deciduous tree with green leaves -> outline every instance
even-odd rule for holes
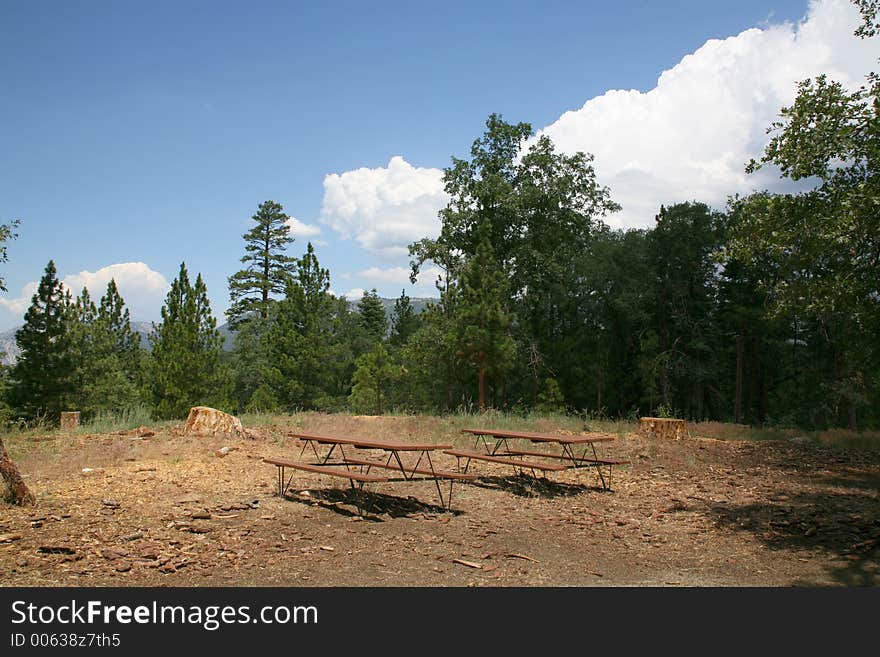
[[[759,161],[751,161],[746,170],[751,172],[768,165],[777,165],[783,176],[795,180],[816,179],[816,187],[800,194],[773,195],[764,193],[731,200],[731,207],[740,217],[729,245],[729,255],[749,264],[765,258],[774,262],[775,278],[762,281],[776,313],[795,313],[820,323],[834,353],[835,382],[830,387],[848,409],[850,428],[857,427],[857,411],[880,386],[880,354],[875,339],[880,323],[880,195],[880,79],[872,72],[861,89],[849,89],[823,75],[801,82],[793,105],[780,109],[781,118],[767,129],[773,135]],[[865,21],[856,33],[863,38],[873,38],[877,30],[877,3],[870,1],[856,2]]]

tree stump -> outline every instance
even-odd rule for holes
[[[60,412],[60,429],[66,431],[74,431],[79,427],[80,421],[80,412],[78,411]]]
[[[685,420],[679,419],[667,418],[642,417],[640,420],[640,433],[647,435],[652,435],[661,438],[665,438],[678,439],[686,436],[690,436]]]
[[[7,498],[14,504],[21,506],[34,504],[35,500],[33,495],[29,490],[7,452],[3,443],[2,438],[0,438],[0,476],[5,482],[8,489],[8,494],[0,496]],[[0,489],[0,493],[4,492]]]

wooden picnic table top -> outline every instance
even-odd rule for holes
[[[461,430],[476,435],[491,436],[495,438],[527,439],[533,442],[543,442],[565,444],[581,444],[610,441],[615,440],[614,436],[602,434],[582,435],[576,435],[572,436],[568,435],[509,430],[503,429],[466,429]]]
[[[357,437],[321,434],[291,432],[287,435],[303,440],[316,442],[322,444],[332,444],[347,445],[363,449],[379,449],[389,451],[429,451],[449,449],[454,445],[450,444],[445,444],[405,442],[390,440],[369,439]]]

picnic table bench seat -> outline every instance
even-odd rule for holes
[[[559,455],[543,452],[526,450],[508,449],[506,451],[497,453],[500,456],[512,455],[519,456],[536,456],[550,458],[560,458]],[[627,460],[618,460],[596,459],[566,456],[565,458],[573,461],[606,465],[621,465],[631,463]]]
[[[363,483],[369,483],[388,482],[388,477],[377,475],[365,474],[344,468],[340,468],[323,465],[317,465],[304,462],[280,458],[264,458],[264,462],[275,465],[281,468],[291,468],[315,473],[341,477],[347,479],[357,481]]]
[[[444,453],[459,458],[464,458],[478,460],[531,469],[556,472],[566,470],[568,466],[528,461],[518,459],[495,456],[482,452],[458,449],[452,449],[450,450],[444,450]]]
[[[418,474],[447,479],[454,479],[471,480],[477,478],[477,475],[463,473],[454,471],[424,468],[405,468],[402,471],[408,474]],[[367,459],[360,459],[347,457],[344,463],[400,471],[401,471],[400,465],[393,463],[385,463]]]

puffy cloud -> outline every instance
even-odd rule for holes
[[[289,216],[287,223],[289,230],[291,236],[295,237],[308,238],[322,234],[322,229],[318,226],[312,224],[308,224],[300,221],[293,216]]]
[[[794,100],[797,82],[823,73],[851,87],[859,86],[880,57],[880,39],[860,39],[852,34],[861,21],[858,11],[848,0],[813,0],[803,21],[750,29],[725,39],[712,39],[659,76],[656,86],[648,91],[614,89],[586,101],[581,108],[567,112],[540,132],[548,134],[562,152],[593,152],[599,181],[611,188],[612,197],[624,208],[606,219],[613,226],[651,226],[661,204],[697,199],[722,208],[728,195],[766,188],[781,190],[784,184],[771,168],[749,176],[743,170],[752,157],[759,157],[768,139],[766,128],[778,118],[779,109]],[[359,169],[325,177],[321,222],[373,252],[392,257],[406,256],[408,243],[440,234],[437,212],[446,202],[441,169],[413,167],[398,155],[384,167]]]
[[[343,294],[344,297],[351,301],[358,300],[364,296],[365,290],[361,288],[354,288]]]
[[[765,130],[778,117],[779,109],[795,100],[796,82],[823,73],[855,89],[880,56],[880,45],[876,40],[856,38],[852,33],[861,22],[857,9],[847,0],[822,0],[811,2],[806,18],[797,25],[786,24],[750,29],[724,40],[711,40],[660,75],[656,87],[644,93],[636,90],[613,90],[589,100],[578,110],[567,112],[541,132],[548,135],[562,152],[593,152],[599,181],[611,187],[612,197],[623,205],[623,211],[607,218],[613,226],[650,226],[661,204],[697,199],[723,207],[728,195],[766,188],[783,188],[776,172],[768,169],[757,175],[745,175],[744,167],[751,157],[759,157],[769,137]]]
[[[447,198],[443,188],[441,169],[413,167],[400,156],[393,156],[386,167],[363,168],[338,174],[328,174],[324,180],[324,192],[321,221],[345,238],[354,238],[364,249],[389,258],[407,256],[409,244],[425,237],[439,235],[440,224],[437,213],[446,204]]]
[[[22,315],[30,305],[33,295],[37,292],[38,286],[38,282],[31,281],[22,288],[19,298],[10,299],[0,298],[0,306],[17,315]]]
[[[163,275],[141,262],[111,264],[93,272],[84,270],[78,273],[65,276],[61,281],[63,286],[70,290],[72,295],[77,296],[85,286],[96,303],[103,295],[110,280],[115,279],[118,289],[128,308],[133,320],[140,320],[158,318],[160,309],[170,285]],[[15,299],[0,299],[0,306],[4,307],[16,314],[23,314],[30,305],[38,286],[38,282],[30,282],[24,286],[20,297]]]

